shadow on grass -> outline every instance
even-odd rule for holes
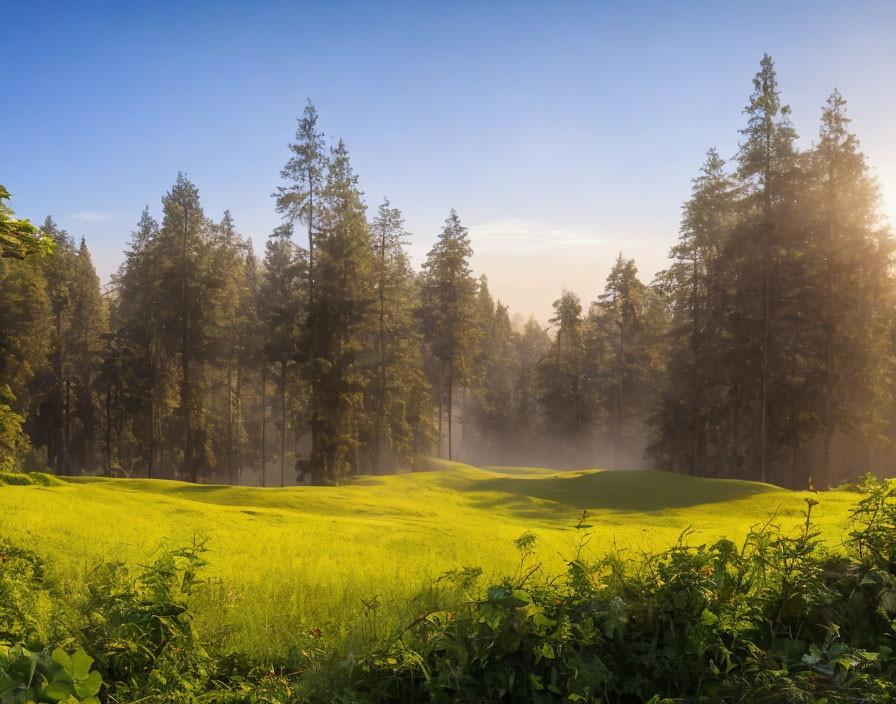
[[[780,489],[749,482],[698,478],[658,471],[589,471],[535,478],[500,477],[477,482],[470,492],[497,492],[511,495],[502,498],[483,497],[480,507],[499,506],[523,516],[545,515],[545,505],[532,505],[522,497],[557,502],[557,512],[567,513],[569,508],[578,509],[612,510],[628,512],[648,512],[683,508],[742,499]]]

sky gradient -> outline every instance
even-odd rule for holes
[[[680,209],[707,149],[715,145],[725,159],[735,156],[753,76],[764,51],[774,57],[784,102],[790,104],[802,147],[815,139],[822,104],[835,86],[845,95],[855,131],[881,183],[883,211],[896,216],[896,2],[612,3],[247,3],[162,1],[150,3],[18,3],[2,10],[5,37],[0,45],[5,104],[0,125],[0,182],[11,191],[16,212],[39,223],[49,213],[75,237],[85,236],[104,282],[114,270],[145,204],[160,218],[160,200],[182,170],[198,185],[207,216],[218,218],[227,207],[259,253],[267,236],[280,221],[271,198],[307,97],[314,101],[327,137],[344,139],[372,210],[386,196],[405,213],[415,264],[422,261],[452,206],[470,229],[476,273],[487,273],[492,291],[516,312],[546,320],[563,286],[577,292],[586,304],[602,291],[610,265],[620,251],[635,259],[645,282],[667,264],[668,251],[677,237]]]

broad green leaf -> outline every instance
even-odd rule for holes
[[[86,678],[94,661],[83,649],[79,649],[72,657],[72,675],[75,680],[82,680]]]
[[[710,626],[714,624],[718,621],[718,617],[712,612],[707,609],[702,612],[701,617],[701,622],[705,625]]]
[[[52,660],[56,663],[70,672],[71,672],[73,665],[72,660],[68,654],[62,649],[57,647],[52,654]]]
[[[541,612],[536,612],[532,618],[534,625],[541,627],[550,627],[556,625],[556,621],[551,619],[547,617]]]
[[[82,698],[88,697],[99,693],[100,689],[103,685],[103,679],[95,669],[87,678],[79,682],[75,682],[75,694]]]
[[[57,681],[49,684],[43,691],[43,695],[55,701],[61,701],[67,699],[69,695],[74,692],[70,683]]]

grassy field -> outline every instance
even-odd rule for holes
[[[528,530],[538,536],[537,555],[548,571],[561,571],[578,540],[574,526],[581,509],[588,509],[595,536],[587,549],[597,555],[617,548],[634,551],[663,549],[691,526],[688,542],[701,543],[725,536],[740,541],[751,526],[776,516],[775,523],[789,531],[802,521],[807,492],[793,492],[749,482],[701,479],[653,471],[623,472],[593,470],[560,473],[532,468],[478,468],[440,461],[427,473],[362,478],[340,487],[255,488],[197,485],[166,481],[80,478],[34,486],[0,485],[0,535],[41,554],[56,578],[77,596],[98,559],[144,564],[162,547],[190,543],[196,536],[207,538],[208,584],[198,607],[201,628],[220,634],[236,649],[261,658],[305,647],[311,630],[319,628],[328,642],[351,648],[352,642],[370,636],[369,629],[387,629],[419,610],[422,588],[450,569],[465,566],[482,566],[485,580],[513,572],[520,558],[512,541]],[[832,490],[815,496],[821,502],[812,513],[826,540],[834,547],[842,539],[856,494]],[[375,597],[380,601],[375,616],[361,604]]]

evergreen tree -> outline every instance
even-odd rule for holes
[[[441,453],[443,403],[447,408],[448,444],[448,459],[453,458],[453,398],[456,384],[468,384],[468,363],[475,348],[477,331],[473,314],[477,286],[469,266],[472,250],[467,230],[461,223],[456,211],[452,209],[436,243],[430,251],[423,265],[421,314],[425,340],[431,353],[438,363],[435,386],[439,402],[439,457]]]
[[[163,327],[163,308],[165,301],[161,276],[165,253],[158,244],[159,226],[146,207],[142,214],[125,255],[125,261],[113,278],[110,300],[110,336],[103,368],[103,389],[105,396],[105,452],[107,473],[145,473],[147,477],[165,476],[164,462],[167,445],[164,431],[176,406],[176,367],[174,357],[168,353]]]
[[[298,124],[295,143],[288,145],[293,154],[281,172],[281,177],[291,184],[280,188],[276,194],[278,211],[284,215],[289,225],[299,221],[307,226],[308,256],[306,281],[307,291],[306,317],[305,322],[307,339],[305,363],[312,369],[316,364],[317,354],[315,347],[317,337],[314,333],[315,322],[313,317],[319,308],[315,305],[315,289],[319,266],[316,262],[316,240],[321,237],[320,224],[328,191],[327,156],[323,133],[317,130],[318,114],[310,99]],[[318,444],[319,412],[314,403],[317,397],[311,394],[311,427],[312,456],[317,457],[320,453],[316,450]]]
[[[485,275],[480,277],[477,311],[479,345],[474,367],[474,387],[477,395],[476,426],[487,456],[499,459],[498,450],[505,450],[513,431],[515,388],[519,378],[519,368],[517,335],[512,328],[508,308],[499,301],[495,304],[488,287],[487,279]]]
[[[581,304],[578,296],[572,292],[564,290],[559,298],[553,302],[554,315],[549,321],[556,329],[552,350],[541,360],[538,369],[539,401],[546,418],[547,429],[555,442],[562,444],[566,440],[572,441],[574,449],[586,428],[588,417],[585,387],[585,345]]]
[[[818,363],[823,391],[823,402],[814,416],[821,419],[823,455],[817,484],[826,488],[832,481],[832,454],[835,432],[861,431],[869,441],[881,432],[881,390],[886,384],[884,361],[892,309],[891,300],[892,283],[887,264],[893,252],[893,244],[880,227],[877,189],[855,136],[850,132],[845,100],[835,89],[823,109],[818,141],[811,155],[812,192],[808,208],[812,237],[808,250],[813,266],[811,283],[806,287],[815,315],[813,322],[815,349],[820,351]]]
[[[278,453],[280,458],[280,484],[284,486],[286,479],[287,436],[290,416],[289,407],[289,391],[295,366],[294,361],[299,355],[298,323],[303,319],[306,302],[302,295],[304,290],[307,262],[301,250],[292,240],[292,226],[284,225],[275,229],[267,243],[258,309],[260,318],[264,327],[263,363],[275,369],[279,399],[280,448]]]
[[[589,377],[597,382],[588,396],[596,398],[601,417],[607,419],[606,430],[612,442],[612,465],[619,468],[624,451],[630,456],[639,452],[641,440],[645,432],[644,423],[652,408],[655,394],[664,371],[664,341],[667,330],[667,312],[664,301],[638,279],[634,260],[626,259],[620,254],[608,277],[605,290],[589,313],[588,324],[590,336],[599,341],[598,349],[604,352],[604,362]]]
[[[726,285],[720,273],[722,265],[720,259],[736,220],[734,187],[715,148],[711,149],[693,186],[691,199],[684,205],[679,241],[669,254],[675,260],[665,275],[671,300],[672,317],[670,333],[671,355],[658,419],[660,437],[653,451],[663,456],[671,469],[708,475],[710,461],[717,459],[724,419],[720,414],[726,393],[724,358],[724,319],[720,291]]]
[[[400,209],[390,207],[388,199],[383,200],[370,227],[375,256],[374,267],[374,284],[376,291],[376,323],[374,333],[376,355],[375,376],[367,385],[373,423],[371,446],[372,467],[375,474],[387,470],[386,460],[409,463],[413,466],[417,455],[427,448],[431,431],[428,390],[422,363],[421,336],[416,328],[415,311],[418,306],[416,284],[405,249],[408,237]]]
[[[220,341],[227,327],[226,320],[233,311],[228,295],[227,280],[236,268],[238,253],[229,240],[221,238],[219,229],[206,219],[199,201],[198,189],[181,173],[175,184],[163,199],[164,218],[157,237],[158,245],[153,261],[161,295],[161,326],[165,339],[167,355],[178,360],[178,407],[175,415],[176,423],[170,430],[180,449],[180,461],[185,475],[191,482],[211,476],[219,463],[213,448],[218,445],[221,423],[210,417],[210,391],[215,380],[214,368],[221,348]]]
[[[746,217],[737,235],[739,251],[732,253],[742,270],[734,273],[745,279],[756,277],[759,286],[739,291],[733,305],[741,305],[742,317],[754,347],[758,341],[758,397],[755,402],[759,419],[758,432],[759,480],[765,482],[769,479],[769,436],[770,382],[774,373],[782,368],[773,369],[774,355],[783,356],[783,350],[773,348],[777,331],[775,305],[783,294],[780,276],[793,232],[787,219],[788,211],[794,200],[794,175],[797,164],[795,141],[797,136],[790,121],[790,107],[781,104],[774,64],[770,56],[765,54],[753,82],[754,91],[744,112],[748,115],[748,125],[741,132],[745,138],[738,155],[738,176],[746,189]],[[759,302],[753,311],[741,304],[753,300]],[[743,340],[744,349],[751,347],[750,341]],[[743,386],[745,396],[752,396]]]
[[[94,470],[97,461],[96,444],[101,431],[102,410],[99,395],[99,379],[108,327],[108,316],[106,303],[102,295],[99,279],[94,268],[85,240],[82,238],[74,263],[70,293],[72,309],[70,332],[70,342],[71,376],[66,380],[67,392],[67,404],[73,407],[66,412],[70,428],[65,432],[70,437],[68,451],[72,456],[72,462],[76,471]]]
[[[521,457],[528,457],[542,448],[544,437],[543,416],[539,404],[540,391],[538,371],[541,363],[549,353],[552,342],[547,330],[540,325],[531,314],[516,340],[516,352],[514,356],[518,363],[517,377],[514,386],[513,414],[514,444]]]
[[[73,368],[70,356],[71,330],[73,318],[73,303],[71,293],[77,255],[73,238],[48,216],[41,229],[54,242],[54,250],[51,256],[44,259],[44,272],[53,318],[53,327],[51,335],[51,347],[52,369],[48,369],[42,380],[42,394],[44,398],[39,417],[45,436],[49,463],[58,474],[72,474],[70,449],[71,429],[71,376]]]
[[[51,316],[41,262],[41,257],[52,252],[52,242],[26,220],[19,220],[3,201],[10,197],[6,189],[0,186],[0,299],[3,303],[0,307],[0,471],[10,471],[15,468],[21,456],[30,444],[22,429],[27,417],[33,417],[35,413],[29,387],[35,372],[46,365]]]
[[[315,277],[315,297],[311,315],[310,346],[315,356],[308,370],[314,442],[311,459],[312,474],[336,482],[347,473],[350,467],[360,471],[359,438],[369,421],[364,412],[365,377],[361,370],[359,358],[364,351],[364,334],[369,322],[368,316],[374,304],[373,285],[374,256],[365,216],[365,206],[344,144],[341,140],[331,153],[324,193],[325,208],[321,215],[321,231]]]

